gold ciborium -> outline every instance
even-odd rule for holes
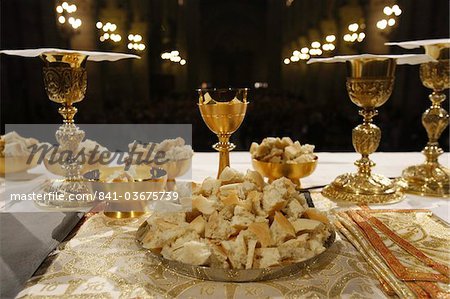
[[[85,133],[74,124],[74,117],[77,111],[73,104],[82,101],[85,95],[87,87],[87,73],[85,67],[88,56],[80,53],[48,52],[44,52],[40,56],[44,64],[43,71],[44,84],[46,92],[50,100],[62,105],[57,111],[62,115],[64,124],[60,126],[55,135],[57,141],[62,151],[67,151],[68,155],[61,167],[64,171],[64,178],[59,180],[52,181],[46,192],[57,192],[65,195],[66,200],[61,203],[52,202],[52,204],[61,204],[65,206],[77,206],[89,204],[87,202],[75,201],[69,199],[69,194],[86,194],[90,193],[88,187],[86,186],[80,173],[81,165],[76,159],[77,150],[80,143],[84,138]]]
[[[318,157],[316,156],[313,161],[309,162],[295,163],[284,163],[266,162],[255,159],[252,159],[252,165],[256,171],[258,171],[263,177],[267,177],[269,182],[270,183],[279,178],[284,177],[289,179],[299,188],[301,187],[301,183],[300,179],[309,176],[313,173],[317,166],[318,161]]]
[[[248,88],[230,88],[228,89],[199,89],[199,102],[198,104],[202,117],[208,128],[218,136],[219,142],[213,145],[213,148],[219,151],[219,166],[217,178],[219,177],[224,168],[230,165],[229,152],[235,148],[235,145],[229,141],[231,136],[240,126],[245,116],[247,108],[247,98]]]
[[[438,61],[436,62],[428,62],[420,65],[420,77],[424,86],[434,91],[428,96],[432,103],[430,107],[422,114],[422,123],[428,135],[428,142],[422,152],[426,158],[425,163],[409,167],[404,170],[402,176],[402,181],[406,183],[406,192],[425,196],[450,197],[450,170],[439,163],[438,158],[443,152],[439,145],[438,140],[445,129],[448,125],[449,119],[449,115],[447,111],[440,106],[446,100],[446,95],[444,91],[450,87],[450,61],[449,59],[450,43],[444,43],[442,44],[433,44],[423,45],[427,54]]]
[[[349,173],[338,176],[334,181],[323,189],[322,194],[325,196],[335,200],[356,203],[389,203],[401,200],[403,195],[392,181],[387,177],[377,174],[372,173],[371,169],[376,165],[371,159],[370,161],[369,155],[375,152],[379,145],[381,137],[381,132],[380,128],[373,124],[373,117],[378,114],[377,108],[383,105],[389,98],[392,92],[394,83],[394,74],[396,66],[396,60],[392,58],[376,57],[370,58],[356,58],[347,61],[348,76],[346,85],[349,96],[352,102],[362,109],[358,112],[363,118],[363,123],[354,128],[352,132],[352,142],[356,151],[361,154],[361,158],[354,163],[358,168],[357,173]]]

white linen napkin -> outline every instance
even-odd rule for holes
[[[399,46],[406,49],[411,49],[418,48],[422,46],[433,45],[441,44],[445,44],[450,47],[450,38],[444,38],[442,39],[438,39],[418,40],[414,41],[396,42],[388,42],[384,44],[387,45],[392,45]]]
[[[122,59],[131,58],[140,59],[140,57],[136,55],[131,54],[108,52],[84,51],[64,49],[50,48],[39,48],[37,49],[33,49],[11,50],[0,50],[0,53],[11,55],[26,57],[37,57],[44,53],[48,52],[67,53],[78,53],[89,56],[87,60],[96,62],[103,61],[116,61]]]
[[[427,62],[436,61],[431,57],[425,54],[414,54],[392,55],[383,55],[365,54],[356,55],[338,56],[327,58],[313,58],[308,61],[307,64],[315,63],[320,62],[327,63],[344,62],[357,59],[374,58],[392,58],[397,60],[397,64],[410,64],[410,65],[426,63]]]

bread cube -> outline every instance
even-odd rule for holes
[[[279,244],[283,243],[287,240],[293,238],[296,236],[294,227],[293,226],[285,216],[281,213],[277,211],[275,214],[274,219],[270,227],[271,234],[273,241],[274,239],[275,244]]]
[[[255,252],[258,260],[259,262],[259,268],[266,268],[270,267],[279,266],[280,264],[281,257],[278,248],[256,248]]]
[[[261,245],[263,247],[267,247],[271,246],[274,242],[271,235],[268,223],[264,222],[254,222],[256,223],[251,223],[248,227],[248,232],[251,232],[256,238]]]
[[[211,250],[208,245],[203,242],[197,241],[188,241],[179,247],[174,249],[171,256],[173,260],[179,261],[183,263],[194,265],[205,265],[208,261],[208,260],[211,255]]]
[[[192,203],[192,207],[196,209],[202,213],[206,215],[209,215],[216,211],[216,202],[201,195],[193,195]]]
[[[236,170],[229,167],[226,167],[222,172],[219,177],[219,178],[222,182],[223,185],[235,183],[241,183],[243,180],[243,174]]]
[[[219,215],[217,211],[211,214],[205,226],[205,237],[215,239],[227,240],[230,236],[235,234],[238,231],[231,226],[231,222],[223,218]]]

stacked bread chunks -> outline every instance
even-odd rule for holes
[[[308,144],[301,145],[299,141],[293,142],[291,138],[287,137],[280,138],[278,137],[267,137],[259,144],[255,142],[251,143],[250,151],[252,158],[264,162],[278,163],[295,164],[300,163],[313,162],[316,158],[314,151],[315,146]]]
[[[164,258],[194,265],[203,265],[217,268],[236,269],[266,268],[303,261],[325,251],[323,244],[330,235],[329,225],[327,217],[314,208],[308,208],[304,197],[295,189],[295,185],[289,179],[281,178],[267,185],[258,172],[248,170],[245,175],[231,168],[226,168],[218,179],[208,178],[192,193],[192,211],[175,213],[153,214],[147,221],[147,226],[138,232],[138,239],[142,242],[144,247],[162,255]]]

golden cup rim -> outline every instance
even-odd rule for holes
[[[63,56],[67,56],[71,55],[79,57],[81,59],[74,65],[70,67],[73,68],[85,68],[85,65],[89,55],[83,54],[75,51],[71,51],[70,50],[62,52],[56,51],[50,51],[41,53],[39,56],[43,62],[45,67],[52,67],[52,64],[57,63],[64,63],[69,64],[69,62],[65,62],[57,60],[55,61],[50,61],[46,58],[48,57]]]

